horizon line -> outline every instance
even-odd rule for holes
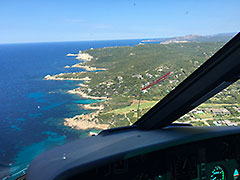
[[[166,37],[159,37],[143,38],[129,38],[111,39],[107,39],[91,40],[92,39],[86,40],[76,40],[70,41],[72,40],[60,41],[44,41],[28,42],[17,42],[1,43],[0,41],[0,45],[6,45],[23,44],[33,44],[50,43],[66,43],[77,42],[81,42],[98,41],[113,41],[130,40],[144,40],[161,39],[168,39],[187,36],[193,35],[191,36],[211,36],[225,34],[236,34],[239,32],[223,32],[221,33],[208,34],[204,35],[196,34],[191,33],[186,35],[178,35]]]

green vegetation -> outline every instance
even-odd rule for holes
[[[188,76],[219,49],[225,44],[222,42],[189,42],[187,43],[153,44],[137,45],[133,47],[128,46],[94,49],[83,51],[94,57],[91,61],[84,62],[84,65],[101,68],[105,68],[108,70],[96,72],[74,73],[69,73],[57,75],[57,77],[66,78],[77,78],[90,77],[92,80],[85,82],[88,87],[81,87],[81,91],[91,96],[103,97],[107,97],[110,99],[97,103],[105,106],[104,109],[99,113],[98,122],[111,124],[112,127],[129,125],[135,122],[137,118],[137,109],[139,96],[142,88],[167,73],[171,72],[167,79],[142,93],[141,98],[140,115],[144,114],[155,104],[165,96]],[[239,111],[236,109],[240,107],[240,98],[239,94],[240,88],[240,83],[238,82],[218,94],[194,110],[179,119],[178,122],[184,122],[199,126],[216,125],[212,122],[216,119],[226,120],[231,119],[238,123],[237,119],[240,115]]]

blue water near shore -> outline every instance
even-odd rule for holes
[[[0,180],[10,174],[16,177],[22,174],[21,170],[25,169],[31,161],[34,158],[39,154],[54,147],[58,146],[76,139],[82,138],[88,136],[88,131],[78,131],[64,126],[63,121],[65,117],[72,117],[78,114],[90,112],[91,111],[85,111],[79,108],[78,104],[88,104],[96,102],[96,100],[82,99],[79,96],[67,94],[66,91],[70,89],[76,88],[80,81],[47,81],[42,78],[48,74],[52,75],[63,72],[81,71],[81,69],[74,68],[66,69],[63,67],[66,65],[72,65],[78,62],[74,57],[67,57],[66,53],[76,53],[80,50],[85,50],[91,48],[98,48],[128,45],[132,46],[137,44],[142,40],[119,40],[117,41],[103,41],[48,43],[16,44],[5,44],[0,45],[0,60],[1,64],[0,73],[0,165]]]

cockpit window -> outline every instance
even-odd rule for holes
[[[234,83],[227,88],[217,94],[213,97],[208,100],[204,103],[194,109],[177,120],[176,123],[189,123],[195,126],[239,126],[240,110],[240,82],[238,79],[238,81]]]

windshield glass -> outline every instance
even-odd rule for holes
[[[222,1],[167,1],[141,0],[131,1],[78,1],[72,0],[66,1],[46,0],[26,1],[13,0],[0,2],[0,59],[1,63],[0,78],[0,128],[1,132],[0,141],[0,179],[14,179],[24,174],[29,164],[37,155],[50,149],[68,142],[96,134],[105,129],[131,125],[179,84],[234,36],[239,29],[240,2],[236,0],[226,3]],[[176,122],[186,122],[195,125],[225,125],[216,119],[224,120],[228,119],[237,124],[239,117],[239,81],[229,88],[181,118]],[[206,121],[197,121],[204,118]]]
[[[238,80],[227,88],[217,94],[191,111],[174,122],[177,123],[189,123],[193,125],[194,126],[238,126],[240,122],[239,120],[240,118],[240,81]]]

